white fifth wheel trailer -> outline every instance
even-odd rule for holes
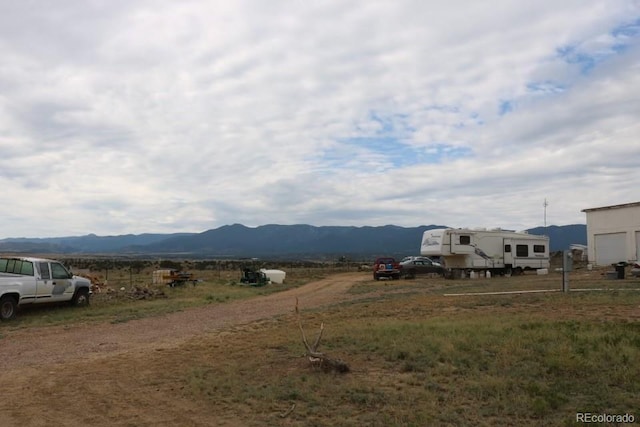
[[[547,236],[532,235],[525,232],[517,232],[498,229],[454,229],[448,228],[428,230],[424,232],[421,244],[421,255],[432,257],[439,257],[447,270],[451,273],[463,271],[489,271],[493,274],[519,274],[527,270],[549,268],[549,240]]]

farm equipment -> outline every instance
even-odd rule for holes
[[[246,284],[252,286],[263,286],[269,283],[269,280],[264,272],[260,271],[253,270],[249,268],[244,268],[242,271],[242,276],[240,280],[241,283]]]
[[[181,286],[189,282],[190,282],[195,286],[198,281],[194,278],[192,273],[185,272],[172,269],[168,269],[164,270],[157,270],[153,272],[153,284],[161,284],[171,286],[169,287]]]

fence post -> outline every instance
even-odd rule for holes
[[[563,253],[562,277],[562,292],[569,292],[570,288],[569,287],[569,274],[572,270],[573,262],[572,252],[569,250],[564,250]]]

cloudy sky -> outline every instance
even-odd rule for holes
[[[0,238],[188,232],[199,232],[229,224],[394,225],[411,226],[435,224],[523,229],[543,225],[546,210],[547,225],[586,223],[581,209],[640,201],[640,0],[591,0],[536,1],[328,0],[317,2],[289,1],[88,0],[32,1],[0,2]]]

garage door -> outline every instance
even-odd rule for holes
[[[595,256],[597,265],[608,265],[623,261],[627,261],[625,243],[625,239],[626,233],[612,233],[610,234],[605,234],[595,235]]]

